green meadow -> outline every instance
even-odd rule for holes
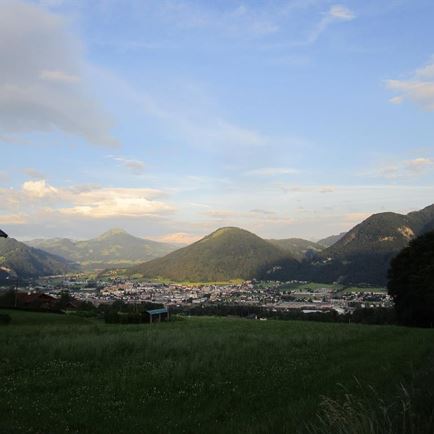
[[[108,325],[98,320],[65,315],[0,310],[13,318],[9,325],[0,325],[0,432],[12,433],[321,433],[432,433],[434,399],[434,330],[383,326],[269,320],[256,321],[234,318],[181,318],[165,323],[150,325]]]

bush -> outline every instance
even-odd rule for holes
[[[143,313],[121,312],[116,312],[110,311],[105,313],[104,317],[105,323],[120,324],[135,324],[144,323],[148,322],[146,315]]]
[[[8,325],[11,321],[11,317],[7,314],[0,314],[0,325]]]

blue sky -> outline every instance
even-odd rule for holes
[[[302,0],[225,1],[185,0],[62,0],[28,1],[0,0],[0,147],[3,157],[0,164],[0,226],[18,238],[65,236],[85,239],[112,227],[122,227],[139,236],[174,242],[190,242],[221,226],[237,225],[265,237],[284,238],[296,236],[313,239],[347,230],[372,213],[385,211],[408,212],[434,203],[434,46],[434,3],[427,0],[352,1]]]

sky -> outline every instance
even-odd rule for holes
[[[316,0],[52,0],[30,1],[0,0],[0,227],[17,239],[60,237],[86,239],[118,226],[137,236],[168,242],[190,243],[222,226],[239,226],[267,238],[301,237],[313,240],[348,230],[371,214],[386,211],[405,213],[434,204],[434,2],[430,0],[340,1]]]

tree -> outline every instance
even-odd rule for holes
[[[411,241],[408,247],[404,248],[391,262],[390,268],[388,274],[388,292],[394,299],[397,316],[399,322],[406,325],[414,325],[428,327],[434,327],[434,232],[430,232]]]
[[[60,296],[56,304],[58,309],[66,309],[69,305],[69,304],[73,299],[73,298],[68,291],[63,290],[62,292],[61,290]]]

